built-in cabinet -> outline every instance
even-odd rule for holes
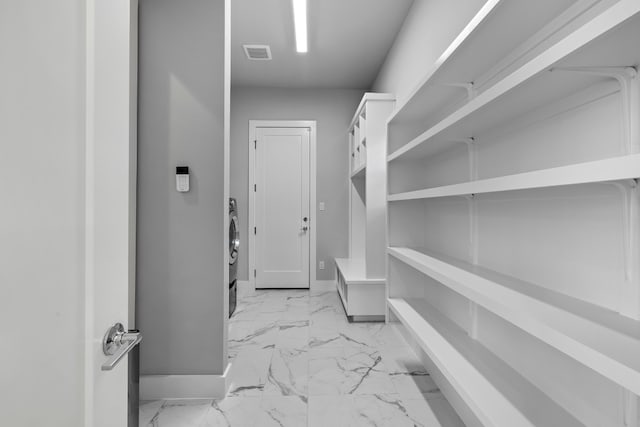
[[[348,130],[350,176],[349,183],[349,258],[335,259],[337,286],[347,316],[354,320],[365,320],[384,319],[385,311],[385,289],[386,207],[387,131],[386,122],[394,107],[394,98],[391,94],[366,93],[358,107]]]
[[[387,320],[397,322],[450,402],[468,426],[640,426],[640,200],[637,182],[640,177],[640,87],[637,73],[640,62],[640,2],[636,0],[586,1],[555,0],[533,1],[489,0],[405,99],[400,99],[388,120],[388,178]]]

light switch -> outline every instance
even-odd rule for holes
[[[178,192],[189,192],[189,170],[188,166],[177,166],[176,169],[176,188]]]
[[[324,261],[319,261],[319,269],[322,270],[325,268],[325,264]]]
[[[324,202],[320,202],[319,205],[319,209],[320,211],[324,211],[325,209],[325,204]]]

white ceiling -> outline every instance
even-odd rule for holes
[[[232,34],[231,46],[232,54],[232,86],[370,89],[373,82],[401,26],[413,0],[308,0],[309,53],[296,54],[292,6],[292,0],[231,0]],[[242,48],[242,44],[267,44],[271,46],[273,61],[251,61],[247,59]]]

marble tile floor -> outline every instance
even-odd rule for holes
[[[229,326],[230,389],[227,396],[220,400],[181,400],[140,402],[140,426],[167,427],[207,427],[220,426],[243,427],[300,427],[403,426],[460,427],[464,425],[394,326],[381,323],[348,323],[334,287],[309,290],[277,290],[255,291],[244,288],[239,289],[238,306]]]

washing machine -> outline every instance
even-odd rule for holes
[[[230,198],[229,201],[229,317],[231,317],[237,305],[237,281],[238,259],[238,253],[240,245],[240,238],[238,217],[237,202],[234,198]]]

